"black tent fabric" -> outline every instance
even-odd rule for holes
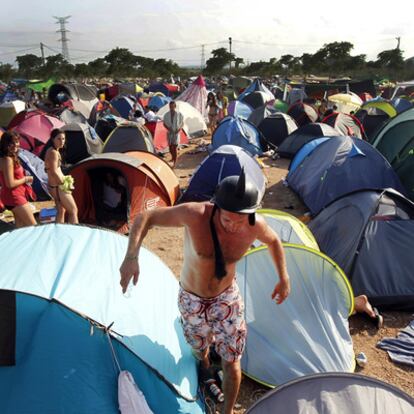
[[[337,131],[329,125],[321,123],[311,123],[303,126],[295,130],[286,137],[283,141],[279,147],[277,153],[282,157],[289,158],[293,158],[300,149],[309,142],[313,140],[313,139],[330,136],[334,136],[339,135]]]
[[[8,366],[15,365],[15,354],[16,332],[16,299],[14,291],[4,290],[0,289],[0,362],[0,366]]]

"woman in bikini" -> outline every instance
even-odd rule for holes
[[[16,227],[23,227],[37,224],[27,198],[28,196],[35,200],[35,196],[30,185],[33,181],[33,176],[26,176],[23,168],[18,159],[18,153],[20,146],[20,136],[14,132],[7,132],[2,135],[0,142],[0,186],[1,188],[0,197],[6,208],[12,211],[15,221]]]
[[[51,136],[43,151],[42,155],[44,155],[45,167],[48,177],[48,189],[55,202],[57,210],[56,223],[65,223],[65,212],[68,216],[68,222],[72,224],[78,224],[78,210],[71,190],[66,183],[68,176],[64,176],[61,169],[61,165],[63,161],[62,153],[63,153],[65,145],[65,133],[59,129],[55,129],[51,131]]]

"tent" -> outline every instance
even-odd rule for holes
[[[234,77],[230,79],[230,82],[232,87],[234,91],[238,94],[242,91],[243,91],[247,88],[252,84],[252,80],[246,77],[240,76],[238,77]]]
[[[129,119],[129,115],[135,104],[136,109],[141,111],[142,115],[144,115],[144,110],[141,105],[129,96],[116,96],[118,97],[112,99],[111,102],[112,105],[122,118],[127,119]]]
[[[94,154],[101,153],[104,145],[101,139],[97,135],[94,129],[89,124],[81,123],[71,123],[62,127],[62,130],[65,131],[66,141],[65,162],[69,164],[74,164]]]
[[[24,102],[20,100],[15,100],[8,102],[4,102],[0,104],[0,127],[2,127],[7,128],[11,120],[19,113],[25,110],[26,106],[25,102]]]
[[[260,133],[254,125],[247,121],[241,118],[228,116],[222,120],[212,135],[211,146],[213,151],[222,145],[236,145],[245,149],[252,155],[262,155],[263,151],[262,144],[263,140]]]
[[[306,144],[314,139],[322,137],[333,136],[337,136],[338,132],[333,128],[326,124],[320,123],[310,123],[303,126],[295,130],[287,136],[278,148],[277,153],[282,157],[289,158],[293,158],[300,149]]]
[[[238,146],[232,145],[222,145],[215,150],[211,155],[204,159],[192,176],[187,189],[180,198],[180,202],[197,201],[206,201],[211,199],[217,186],[226,176],[239,175],[242,169],[259,190],[261,199],[264,195],[266,184],[266,179],[258,163],[252,157],[249,152]]]
[[[49,193],[47,185],[48,181],[48,177],[45,171],[44,166],[44,161],[40,158],[27,150],[21,149],[20,148],[18,156],[21,163],[23,167],[33,178],[32,187],[37,197],[37,201],[42,201],[49,200],[51,197]]]
[[[355,116],[336,112],[334,112],[323,119],[321,122],[325,123],[336,129],[340,135],[349,136],[353,136],[359,138],[365,138],[365,133],[362,125],[360,121]]]
[[[9,128],[10,129],[20,134],[22,138],[21,143],[21,147],[28,150],[36,155],[39,155],[48,139],[49,141],[51,130],[64,127],[64,123],[57,118],[46,114],[40,111],[34,110],[32,111],[23,111],[16,115],[10,123]]]
[[[58,116],[60,120],[66,124],[77,123],[86,123],[88,122],[88,118],[83,115],[83,113],[77,110],[69,108],[70,107],[63,107],[63,108],[59,110],[60,111],[54,113],[54,115]],[[79,102],[80,105],[84,105],[83,104]]]
[[[271,102],[275,100],[275,98],[271,91],[258,79],[257,79],[252,83],[238,96],[238,100],[243,101],[246,96],[250,94],[255,92],[259,92],[264,94],[263,98],[264,102],[262,105],[268,102]],[[246,103],[248,103],[247,100]]]
[[[246,414],[286,413],[293,414],[314,414],[318,413],[329,414],[385,414],[391,413],[396,414],[406,414],[414,412],[414,399],[396,387],[380,380],[358,374],[342,373],[325,373],[306,376],[289,382],[266,394],[256,402],[247,410]]]
[[[247,120],[251,114],[253,110],[249,105],[240,101],[236,100],[229,102],[228,110],[228,114],[232,116],[239,117]]]
[[[80,222],[105,226],[113,228],[122,233],[128,232],[129,225],[140,212],[161,206],[170,206],[174,204],[179,194],[179,181],[167,163],[158,157],[150,153],[144,154],[138,151],[126,154],[114,153],[96,154],[76,164],[70,171],[75,181],[75,188],[73,195],[79,210],[78,214]],[[126,192],[121,211],[113,215],[103,208],[104,177],[108,172],[118,177],[122,177],[126,187]],[[110,223],[112,218],[116,219],[114,223]]]
[[[408,110],[389,120],[377,134],[373,139],[373,145],[390,163],[396,172],[405,188],[410,199],[414,201],[414,112],[414,108]]]
[[[91,111],[93,106],[97,101],[97,89],[95,86],[91,85],[75,83],[57,83],[49,87],[48,95],[49,99],[55,104],[60,104],[59,95],[62,94],[66,95],[70,99],[76,101],[80,101]]]
[[[9,263],[2,271],[0,286],[1,342],[8,344],[8,348],[2,347],[0,374],[0,411],[5,414],[20,413],[34,414],[52,412],[119,414],[117,387],[118,374],[112,351],[112,347],[122,369],[130,371],[153,413],[189,413],[200,414],[204,411],[201,402],[197,400],[197,379],[196,364],[179,325],[179,313],[177,305],[178,284],[172,273],[158,257],[144,248],[140,250],[139,260],[141,269],[139,285],[131,291],[129,300],[123,296],[119,284],[118,269],[127,248],[128,238],[113,232],[81,226],[51,224],[20,229],[0,235],[0,261]]]
[[[412,271],[414,267],[414,240],[412,236],[414,229],[414,204],[400,194],[392,190],[363,190],[342,196],[326,207],[310,222],[309,226],[319,243],[321,250],[338,263],[345,272],[350,280],[356,295],[363,294],[367,295],[371,303],[376,306],[389,307],[414,310],[414,275]]]
[[[123,123],[125,123],[125,119],[112,115],[106,115],[104,116],[99,118],[95,124],[95,130],[96,132],[103,142],[105,142],[110,134],[115,128]]]
[[[274,106],[268,105],[263,105],[258,108],[257,108],[252,111],[247,119],[257,127],[260,123],[264,119],[269,116],[278,112],[277,110],[272,107]]]
[[[153,144],[156,152],[163,152],[168,150],[169,144],[168,146],[167,130],[164,125],[162,121],[155,122],[148,122],[144,125],[150,132],[152,136]],[[179,145],[183,145],[188,144],[189,140],[184,130],[181,130],[180,133]]]
[[[171,100],[171,97],[161,96],[154,95],[149,99],[148,104],[147,106],[156,112],[160,110],[159,109],[168,104]]]
[[[305,125],[309,123],[317,122],[319,116],[315,108],[308,104],[301,102],[297,102],[292,105],[288,108],[287,114],[291,116],[296,122],[299,127]]]
[[[341,93],[328,96],[328,102],[336,105],[338,112],[348,114],[351,112],[355,112],[362,106],[363,102],[361,98],[356,94],[352,92],[347,93]]]
[[[207,118],[207,91],[205,82],[203,76],[199,75],[195,81],[175,99],[178,101],[182,101],[186,102],[190,104],[200,112],[204,118]]]
[[[183,128],[186,133],[188,137],[193,138],[200,137],[205,135],[207,131],[207,126],[204,119],[202,114],[190,104],[186,102],[180,101],[176,101],[176,110],[182,113],[184,120],[184,126]],[[162,119],[169,110],[169,105],[165,104],[156,114]]]
[[[314,140],[304,146],[296,155],[291,165],[287,178],[288,184],[301,198],[312,214],[316,214],[333,200],[345,194],[361,189],[384,188],[390,187],[402,192],[404,191],[399,179],[388,162],[378,151],[365,141],[352,137],[340,136]]]
[[[384,101],[369,101],[363,105],[359,111],[355,113],[355,117],[360,121],[364,129],[366,135],[369,142],[372,142],[373,138],[379,130],[389,118],[393,118],[397,115],[397,111],[390,102]]]
[[[134,123],[129,123],[120,125],[112,131],[105,142],[103,149],[104,153],[118,152],[121,153],[131,151],[145,151],[154,152],[154,148],[151,135],[147,128],[141,125]]]
[[[267,104],[272,101],[269,96],[265,92],[259,91],[254,91],[247,94],[242,97],[239,96],[238,99],[239,101],[244,103],[247,104],[254,109],[255,109]]]
[[[276,232],[283,243],[302,245],[313,249],[319,251],[318,245],[312,233],[304,223],[292,215],[279,210],[269,209],[260,209],[256,212],[263,216],[269,226]],[[253,244],[256,248],[262,244],[257,239]]]
[[[289,134],[293,133],[298,128],[296,123],[293,118],[286,114],[281,112],[274,113],[270,112],[264,116],[261,120],[256,122],[255,124],[265,140],[269,145],[270,147],[275,148],[280,146]],[[253,119],[256,109],[249,118],[249,120]]]
[[[248,333],[245,350],[241,362],[243,372],[248,376],[265,385],[273,387],[302,376],[322,372],[344,372],[353,371],[355,365],[352,342],[348,325],[348,316],[353,312],[353,292],[343,272],[331,259],[319,252],[303,246],[285,244],[284,248],[292,293],[281,305],[277,306],[270,297],[278,280],[276,269],[267,247],[262,246],[248,252],[236,265],[237,282],[243,296]]]
[[[160,92],[164,94],[162,95],[168,96],[172,96],[178,92],[179,90],[179,86],[174,84],[166,83],[155,83],[149,86],[149,92],[155,92],[153,93]]]

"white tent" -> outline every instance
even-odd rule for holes
[[[199,75],[195,81],[175,99],[178,101],[181,101],[189,103],[201,113],[206,120],[207,118],[207,91],[204,79],[202,75]]]
[[[207,130],[207,126],[203,117],[201,113],[189,103],[181,101],[176,101],[176,110],[180,112],[184,117],[184,130],[188,136],[192,138],[204,136]],[[165,104],[156,114],[162,119],[169,110],[169,104]]]

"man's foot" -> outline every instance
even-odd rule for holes
[[[354,298],[354,307],[356,312],[361,313],[365,313],[372,318],[375,318],[376,316],[375,312],[373,308],[369,302],[367,296],[365,295],[360,295]]]

